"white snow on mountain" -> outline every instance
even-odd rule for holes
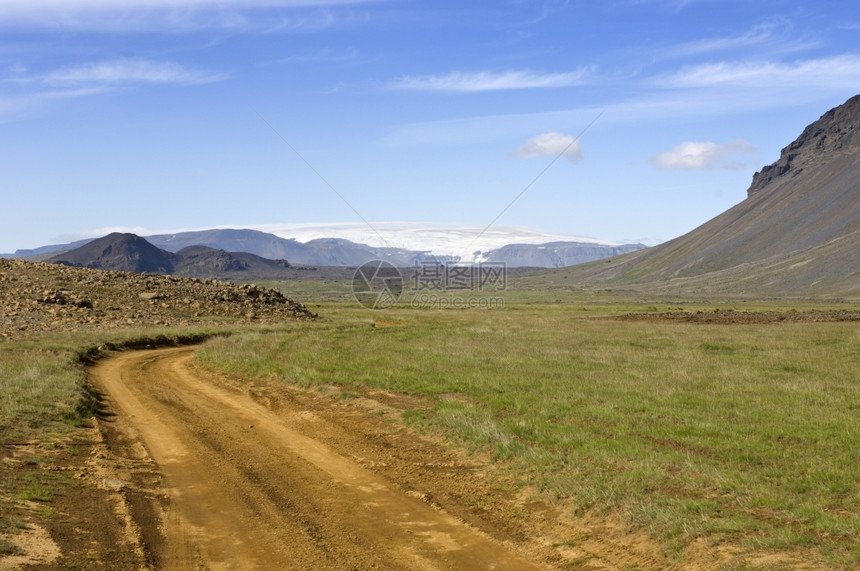
[[[374,247],[389,247],[424,252],[430,255],[470,262],[482,262],[487,252],[512,244],[544,244],[550,242],[575,242],[619,247],[620,243],[573,235],[548,233],[528,228],[508,226],[492,226],[488,228],[483,225],[459,223],[385,222],[352,222],[348,223],[310,223],[243,225],[220,225],[204,228],[190,228],[163,230],[123,227],[100,228],[71,237],[64,237],[69,241],[87,238],[97,238],[112,232],[131,232],[142,236],[166,234],[216,229],[250,229],[270,233],[282,238],[295,240],[302,243],[321,238],[338,238]]]
[[[617,246],[617,243],[577,236],[547,233],[522,227],[492,226],[488,228],[474,224],[398,222],[372,222],[368,224],[358,223],[276,224],[247,226],[243,227],[270,233],[286,239],[294,239],[303,243],[320,238],[338,238],[375,247],[390,247],[427,252],[432,255],[456,257],[464,261],[479,261],[484,253],[511,244],[541,244],[560,241]]]

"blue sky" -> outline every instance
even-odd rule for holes
[[[245,225],[361,221],[413,221],[488,224],[510,205],[496,223],[550,232],[653,244],[678,236],[743,200],[753,173],[778,158],[780,150],[823,113],[860,91],[860,11],[850,2],[683,0],[429,2],[414,0],[21,0],[0,2],[0,253],[52,243],[118,227],[150,231]]]

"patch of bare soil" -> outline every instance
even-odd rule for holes
[[[847,321],[860,321],[860,311],[853,310],[765,311],[756,312],[750,311],[736,311],[732,309],[716,309],[712,311],[631,312],[615,319],[627,321],[667,321],[697,323],[726,324],[747,324],[793,322],[824,322]]]
[[[0,556],[0,570],[15,569],[141,569],[144,563],[141,550],[136,549],[136,536],[127,529],[131,519],[123,518],[121,500],[113,491],[95,483],[94,461],[99,453],[105,458],[99,430],[94,427],[75,430],[72,434],[54,438],[6,444],[0,449],[0,481],[10,496],[0,500],[0,542],[9,547]]]
[[[174,348],[152,351],[123,353],[99,363],[91,372],[94,385],[105,394],[105,407],[100,424],[109,454],[89,477],[108,483],[127,510],[145,563],[155,568],[330,569],[506,569],[570,568],[578,569],[665,568],[667,560],[648,538],[598,517],[586,522],[569,520],[563,511],[490,475],[493,466],[410,431],[400,423],[400,410],[428,405],[414,398],[378,391],[351,399],[281,386],[247,382],[197,370],[191,362],[193,348]]]

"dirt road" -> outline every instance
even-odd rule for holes
[[[328,397],[301,402],[196,371],[191,363],[193,348],[124,353],[101,362],[92,371],[92,381],[107,396],[107,407],[114,415],[106,423],[110,449],[127,461],[122,481],[148,562],[158,569],[534,569],[544,567],[527,560],[535,558],[520,532],[494,520],[494,515],[480,509],[481,496],[459,503],[446,497],[440,502],[414,486],[426,471],[437,482],[449,481],[452,489],[470,493],[464,478],[477,479],[474,466],[448,458],[422,458],[420,463],[400,455],[389,463],[375,458],[370,448],[385,448],[408,437],[390,422],[380,419],[375,435],[355,426],[355,415]],[[363,415],[379,418],[386,412],[382,409]],[[392,480],[391,471],[396,463],[400,477]],[[340,424],[336,410],[344,412]]]

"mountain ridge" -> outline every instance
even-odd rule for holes
[[[252,229],[236,229],[226,228],[144,236],[152,245],[175,254],[188,246],[203,246],[235,253],[245,252],[269,259],[285,259],[296,265],[357,267],[371,260],[386,260],[399,267],[408,267],[420,262],[435,260],[442,262],[462,261],[460,257],[433,254],[430,248],[418,250],[396,247],[377,247],[340,238],[315,238],[303,242]],[[556,241],[543,243],[511,243],[482,252],[463,262],[493,261],[505,263],[510,267],[558,267],[619,254],[644,248],[643,244],[617,244],[597,242]],[[30,255],[43,259],[56,259],[60,252],[82,247],[94,240],[75,242],[66,246],[61,245],[47,246],[31,250],[20,250],[11,256],[25,258]],[[78,261],[84,266],[88,262]]]
[[[775,296],[860,295],[860,198],[860,137],[855,136],[860,128],[860,96],[855,96],[806,127],[798,138],[782,150],[780,158],[754,175],[745,200],[684,235],[654,247],[601,262],[593,262],[562,270],[555,277],[584,287],[624,289],[657,294],[710,294]]]
[[[243,252],[229,252],[204,246],[188,246],[175,253],[157,247],[145,239],[134,234],[115,232],[87,243],[75,249],[58,254],[45,261],[72,267],[140,273],[150,273],[202,278],[233,276],[261,277],[278,275],[292,266],[285,260],[271,260]]]

